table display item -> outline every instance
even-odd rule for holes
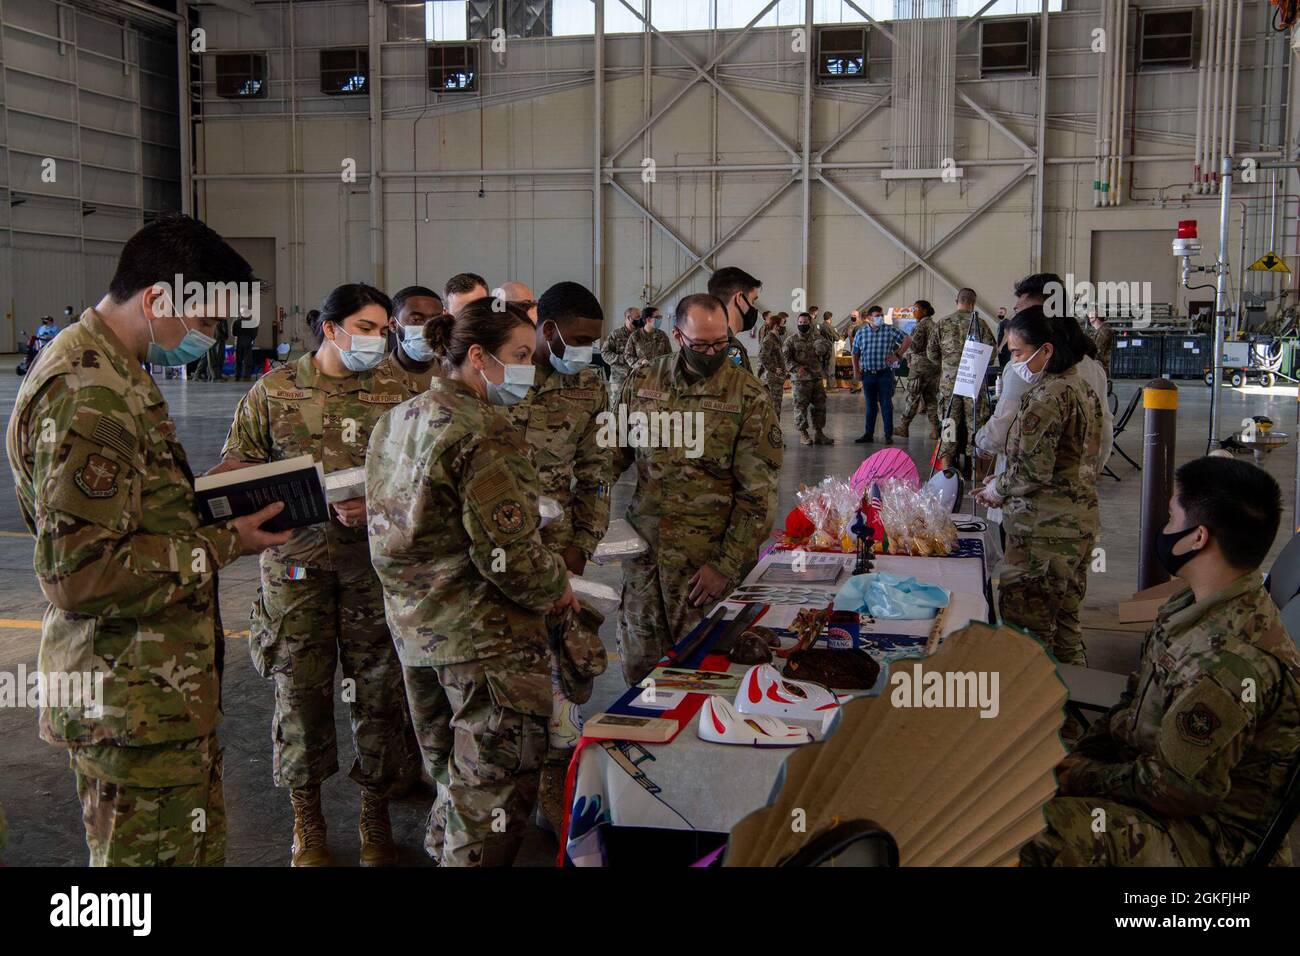
[[[699,737],[709,742],[766,748],[795,747],[811,742],[813,738],[811,732],[806,728],[789,724],[775,717],[763,715],[745,715],[738,712],[725,698],[714,696],[709,698],[701,709],[697,726]]]
[[[833,586],[844,572],[841,565],[830,563],[809,563],[799,561],[800,554],[796,552],[791,555],[791,561],[770,564],[757,579],[757,583],[772,585],[777,584],[792,584]]]
[[[826,631],[826,643],[829,648],[841,650],[856,650],[860,647],[861,625],[861,615],[855,610],[837,610],[830,614]]]
[[[861,651],[820,648],[795,650],[785,663],[784,674],[789,678],[813,682],[831,688],[846,690],[870,690],[875,684],[880,674],[880,665],[872,657]]]
[[[695,693],[733,695],[738,690],[741,675],[723,672],[676,668],[669,665],[659,665],[638,686],[645,687],[654,686],[657,692],[665,690],[677,690]]]
[[[875,538],[875,531],[866,515],[860,509],[855,516],[850,526],[850,530],[854,537],[856,544],[856,560],[853,571],[854,575],[866,574],[872,570]]]
[[[802,486],[796,497],[799,508],[812,523],[815,529],[808,540],[807,546],[810,550],[851,552],[855,546],[848,530],[861,502],[861,496],[846,480],[829,475],[814,487]]]
[[[925,556],[948,556],[957,542],[957,532],[951,518],[951,506],[944,506],[938,493],[927,488],[917,489],[898,479],[885,479],[880,484],[881,501],[879,515],[889,542],[889,553]]]
[[[840,706],[836,724],[822,741],[794,751],[783,766],[780,788],[767,805],[733,826],[724,866],[777,866],[839,822],[869,819],[895,841],[902,866],[974,866],[1015,865],[1020,847],[1045,827],[1043,807],[1058,789],[1054,771],[1067,752],[1060,737],[1067,691],[1048,652],[1034,639],[1011,628],[972,623],[952,634],[938,652],[893,675],[881,696],[857,698]],[[936,693],[946,706],[916,706],[916,681],[924,691]],[[789,823],[796,808],[806,814],[806,831],[794,833]],[[987,719],[986,697],[996,701],[997,719]]]
[[[915,577],[904,577],[886,572],[876,572],[852,577],[836,594],[834,606],[836,612],[864,612],[877,619],[904,620],[929,620],[950,603],[951,594],[940,586],[918,582]]]
[[[591,557],[592,562],[598,565],[610,565],[644,554],[648,551],[648,544],[625,518],[611,521],[605,535],[598,544]]]
[[[774,666],[766,664],[751,667],[742,678],[741,688],[735,700],[735,707],[741,714],[762,714],[798,720],[822,721],[827,714],[852,698],[848,695],[838,695],[824,686],[813,682],[792,680],[782,676]]]
[[[678,729],[678,722],[667,718],[602,713],[585,722],[582,730],[583,736],[595,739],[623,740],[652,743],[662,743],[672,739]]]
[[[738,637],[728,652],[728,660],[734,663],[748,665],[771,663],[773,657],[773,649],[764,637],[752,631],[747,631]]]
[[[672,710],[683,702],[686,697],[686,691],[670,691],[651,686],[644,689],[632,700],[631,705],[638,708],[650,709],[662,711]]]

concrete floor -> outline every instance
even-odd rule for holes
[[[222,571],[221,613],[229,631],[225,678],[225,719],[220,732],[225,749],[230,864],[283,866],[288,863],[293,821],[286,794],[273,788],[270,778],[271,685],[253,671],[246,648],[248,612],[256,591],[257,563],[251,556]],[[35,714],[25,709],[0,709],[0,800],[9,820],[10,843],[5,862],[11,865],[82,865],[86,858],[78,801],[64,754],[37,739]],[[1107,630],[1117,602],[1135,590],[1139,474],[1116,456],[1113,466],[1123,481],[1102,480],[1100,490],[1106,571],[1092,576],[1084,610],[1090,664],[1111,671],[1127,671],[1135,664],[1141,635]],[[0,666],[11,671],[21,662],[34,667],[44,602],[32,574],[32,547],[11,494],[0,496]],[[801,447],[795,437],[788,395],[782,421],[787,437],[778,522],[791,508],[800,483],[814,483],[827,474],[850,475],[865,455],[879,448],[851,443],[862,431],[862,397],[841,390],[830,397],[827,431],[838,442],[832,447]],[[215,464],[243,384],[167,383],[161,385],[196,473]],[[352,864],[358,855],[356,786],[341,773],[324,787],[332,850],[338,864]],[[1249,415],[1269,414],[1285,432],[1293,432],[1296,413],[1295,388],[1223,390],[1223,422],[1233,426]],[[1205,453],[1209,389],[1198,381],[1181,381],[1177,462]],[[392,818],[404,865],[427,865],[420,847],[428,799],[419,795],[394,804]],[[1294,449],[1290,446],[1263,461],[1282,486],[1287,509],[1272,555],[1286,542],[1295,472]],[[555,858],[555,838],[533,830],[519,859],[522,865],[550,865]],[[585,710],[597,713],[624,690],[617,664],[612,662]],[[12,358],[0,361],[0,403],[10,410],[19,382]],[[932,449],[925,422],[919,422],[904,446],[921,466]],[[1140,409],[1121,445],[1140,462],[1142,424]],[[340,764],[347,768],[351,758],[345,711],[338,711]],[[632,489],[627,475],[615,488],[614,515],[622,515]],[[618,568],[593,568],[588,576],[618,588]],[[1117,382],[1121,410],[1140,382]],[[611,616],[602,635],[612,654],[615,634]]]

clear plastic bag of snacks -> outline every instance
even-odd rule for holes
[[[816,528],[808,543],[809,547],[816,550],[853,551],[854,544],[849,528],[861,499],[846,479],[828,476],[813,487],[802,486],[796,497],[799,507]]]
[[[890,553],[926,556],[947,556],[956,544],[957,532],[948,510],[944,507],[936,493],[925,487],[918,489],[899,479],[889,478],[880,483],[881,501],[879,514],[890,544]]]

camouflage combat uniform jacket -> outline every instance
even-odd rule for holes
[[[630,370],[626,363],[624,356],[624,349],[633,329],[628,329],[626,325],[621,325],[608,334],[601,343],[601,354],[609,367],[611,394],[611,399],[616,398],[618,390],[626,378]]]
[[[759,546],[770,532],[775,513],[783,439],[766,390],[753,375],[727,362],[708,379],[689,381],[681,353],[656,360],[630,376],[625,389],[630,431],[634,415],[681,417],[698,414],[702,419],[702,454],[690,459],[684,447],[619,447],[615,476],[635,463],[638,481],[626,518],[650,546],[659,563],[695,568],[708,563],[730,580],[736,580],[741,569],[756,558]]]
[[[952,391],[971,324],[971,310],[957,310],[940,320],[935,334],[931,334],[925,353],[928,360],[939,369],[941,380],[941,393],[947,395]],[[985,322],[975,321],[975,327],[979,341],[989,345],[997,345]]]
[[[926,316],[916,322],[911,333],[912,341],[906,357],[909,376],[915,375],[919,378],[939,376],[940,366],[931,359],[928,353],[931,342],[937,339],[937,329],[933,316]]]
[[[258,380],[239,402],[221,457],[261,463],[283,460],[306,454],[322,464],[325,474],[364,465],[369,437],[378,419],[411,396],[412,380],[388,357],[377,368],[336,379],[325,375],[315,366],[314,353],[307,353],[293,364],[270,372]],[[366,531],[361,528],[349,528],[332,519],[326,523],[296,529],[287,544],[264,551],[262,559],[326,571],[368,560]]]
[[[736,335],[729,330],[727,352],[728,358],[732,365],[743,369],[752,375],[753,369],[748,351]]]
[[[42,351],[41,362],[22,380],[5,441],[24,522],[35,537],[34,566],[41,589],[51,604],[44,617],[39,662],[42,674],[103,674],[103,693],[99,716],[78,705],[42,707],[39,733],[46,742],[72,747],[74,768],[91,776],[124,784],[158,788],[206,780],[203,754],[190,745],[213,734],[219,721],[221,634],[216,595],[216,571],[240,556],[240,538],[228,525],[202,527],[193,492],[193,476],[163,398],[152,379],[92,307]],[[163,763],[146,757],[158,745],[177,745]]]
[[[1112,799],[1146,810],[1175,824],[1170,832],[1184,859],[1203,865],[1240,865],[1257,844],[1280,805],[1288,773],[1300,746],[1300,654],[1282,626],[1276,607],[1252,571],[1199,603],[1189,588],[1177,593],[1162,606],[1144,644],[1140,663],[1118,704],[1084,734],[1073,750],[1082,759],[1068,771],[1070,793]]]
[[[768,332],[762,337],[759,355],[759,378],[769,384],[782,384],[788,376],[785,360],[782,349],[782,339],[774,332]]]
[[[1116,339],[1114,332],[1107,323],[1103,322],[1097,329],[1089,328],[1089,333],[1097,348],[1098,354],[1098,360],[1108,375],[1110,374],[1111,362]]]
[[[572,375],[561,374],[548,366],[537,369],[537,380],[527,397],[504,411],[524,433],[532,449],[542,494],[557,500],[564,516],[540,530],[543,542],[553,551],[560,553],[567,547],[576,546],[588,559],[608,529],[614,453],[613,446],[602,447],[598,439],[602,414],[608,412],[608,400],[598,373],[590,367]]]
[[[792,335],[787,335],[783,344],[782,351],[786,366],[795,381],[808,380],[820,380],[823,376],[824,365],[829,354],[830,346],[826,337],[813,330],[806,334],[797,331]]]
[[[1062,374],[1048,373],[1024,394],[1006,442],[1007,467],[994,481],[995,492],[1003,498],[1003,526],[1009,536],[1064,539],[1086,538],[1095,535],[1099,528],[1097,486],[1102,413],[1099,399],[1073,366]]]
[[[650,361],[661,356],[671,354],[672,350],[671,340],[665,332],[657,328],[645,327],[640,329],[634,329],[628,337],[623,350],[624,363],[630,371],[635,370],[639,364]]]
[[[569,575],[559,556],[546,549],[538,532],[540,483],[526,443],[512,421],[456,379],[434,377],[429,389],[385,415],[372,431],[367,467],[367,508],[371,560],[383,585],[386,616],[404,667],[430,667],[480,660],[521,650],[526,644],[547,655],[544,615],[564,592]],[[543,713],[550,712],[549,679],[541,690]]]

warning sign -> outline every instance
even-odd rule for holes
[[[1280,256],[1273,252],[1270,252],[1256,260],[1253,264],[1248,267],[1248,271],[1262,271],[1280,273],[1289,273],[1290,270]]]

